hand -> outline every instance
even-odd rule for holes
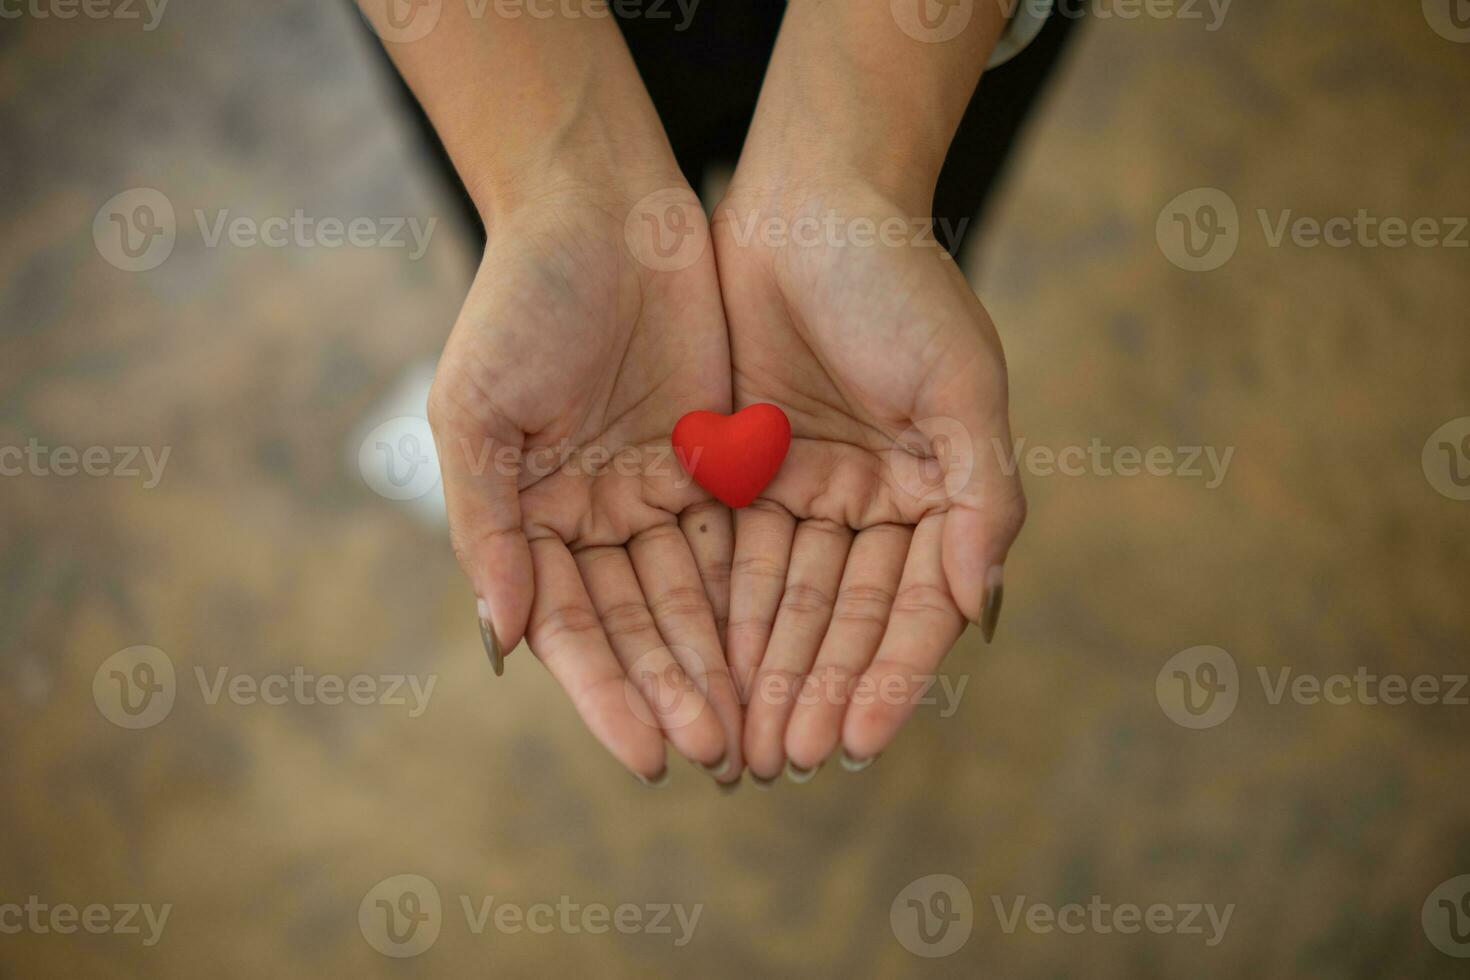
[[[612,183],[557,179],[534,191],[519,188],[515,207],[495,215],[488,248],[437,370],[428,409],[441,461],[455,552],[476,590],[486,645],[499,674],[499,658],[524,638],[569,695],[591,732],[632,772],[656,783],[665,771],[664,735],[680,753],[731,781],[740,774],[740,709],[724,662],[716,619],[724,617],[731,541],[728,512],[684,476],[668,445],[676,419],[693,408],[729,412],[730,378],[726,333],[707,228],[696,198],[673,169],[643,180],[638,190],[672,188],[659,198],[684,202],[674,210],[704,246],[687,268],[656,269],[640,263],[631,251],[625,221],[638,196],[611,191]]]
[[[799,777],[842,747],[849,767],[865,765],[890,742],[969,619],[991,638],[1002,597],[1002,565],[1026,513],[1019,481],[998,465],[1011,452],[1004,361],[994,325],[953,261],[906,208],[862,181],[834,181],[818,188],[781,178],[742,182],[743,161],[729,194],[715,212],[713,234],[730,336],[736,408],[764,400],[781,406],[792,420],[793,444],[782,470],[752,507],[736,512],[727,656],[746,707],[743,751],[754,776],[773,779],[788,759]],[[874,228],[904,233],[873,242]]]

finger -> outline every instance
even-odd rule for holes
[[[717,779],[728,781],[738,777],[743,767],[740,751],[741,710],[723,653],[712,610],[687,540],[676,526],[668,524],[637,534],[627,547],[637,579],[659,633],[671,651],[707,698],[723,731],[721,760],[711,770]],[[705,763],[716,762],[716,758],[702,756],[696,760]]]
[[[680,526],[688,543],[712,609],[718,637],[723,639],[728,622],[730,597],[730,574],[734,545],[733,527],[730,509],[717,501],[710,501],[687,508],[679,517]]]
[[[725,648],[731,674],[741,701],[748,704],[755,675],[766,649],[784,586],[796,521],[785,508],[765,500],[758,500],[749,507],[737,510],[734,515],[735,540],[731,572],[731,596]]]
[[[765,655],[760,664],[747,708],[744,740],[747,763],[755,775],[768,779],[779,774],[786,761],[784,746],[786,724],[791,715],[799,685],[805,679],[827,630],[854,533],[849,528],[826,520],[804,520],[796,528],[785,585]]]
[[[852,760],[869,760],[883,750],[914,710],[916,698],[930,688],[940,663],[964,629],[965,621],[951,595],[942,569],[941,550],[948,515],[937,514],[924,518],[915,529],[884,635],[872,663],[853,685],[842,734],[843,747]]]
[[[1004,362],[994,330],[979,300],[966,290],[965,297],[988,338],[987,349],[981,357],[950,359],[916,404],[916,414],[923,416],[916,428],[947,449],[939,460],[949,506],[942,547],[943,571],[955,600],[967,619],[979,626],[987,643],[993,638],[1003,597],[1003,570],[1007,555],[1025,520],[1026,504],[1014,458],[1008,411],[1008,395]]]
[[[652,712],[615,657],[574,562],[564,543],[552,538],[540,538],[529,547],[538,585],[530,615],[527,637],[531,650],[566,691],[590,732],[624,765],[646,781],[657,781],[665,771],[665,754],[662,731],[652,721]]]
[[[526,629],[535,590],[531,550],[523,528],[517,481],[518,466],[504,464],[507,457],[518,458],[523,435],[491,409],[471,411],[464,407],[482,401],[448,369],[441,369],[429,396],[428,415],[441,467],[451,541],[456,557],[475,590],[482,640],[496,675],[503,673],[502,659],[521,641]]]
[[[659,726],[679,753],[704,765],[714,765],[724,757],[726,740],[715,712],[711,711],[706,698],[670,650],[656,626],[626,550],[620,546],[588,548],[576,554],[576,564],[617,659],[653,714],[643,719]]]
[[[913,534],[909,527],[889,524],[865,529],[855,537],[836,597],[831,622],[786,729],[785,744],[786,757],[797,767],[812,769],[839,747],[852,681],[869,667],[886,629]]]

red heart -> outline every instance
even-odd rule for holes
[[[791,429],[789,420],[780,408],[771,404],[762,403],[749,406],[730,416],[707,411],[695,411],[683,416],[675,426],[671,439],[683,467],[698,484],[730,507],[737,508],[748,506],[776,475],[790,447]]]

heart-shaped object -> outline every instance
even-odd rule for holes
[[[791,425],[785,413],[774,404],[760,403],[749,406],[730,416],[708,411],[695,411],[683,416],[674,428],[672,441],[680,462],[695,482],[733,509],[748,506],[776,475],[790,447]]]

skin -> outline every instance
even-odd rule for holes
[[[732,782],[748,762],[755,776],[773,778],[787,762],[811,769],[837,750],[868,760],[888,745],[912,710],[912,696],[997,588],[1007,552],[1025,516],[1021,488],[995,462],[1010,449],[1004,361],[993,324],[953,263],[933,242],[860,243],[853,220],[912,222],[928,214],[942,158],[1005,19],[1000,5],[977,2],[968,28],[944,44],[920,42],[898,30],[888,0],[791,0],[741,161],[711,228],[683,179],[615,25],[608,18],[471,18],[465,5],[446,4],[434,31],[387,48],[423,103],[485,220],[490,244],[440,362],[428,409],[444,473],[453,544],[501,651],[524,640],[567,691],[590,731],[621,763],[648,781],[665,772],[665,743]],[[725,412],[762,400],[781,405],[793,422],[793,447],[780,473],[753,506],[731,516],[663,456],[676,419],[695,408]],[[768,219],[792,230],[803,219],[836,220],[841,233],[793,243],[748,230]],[[680,261],[663,263],[651,239],[678,230]],[[382,0],[361,0],[379,28]]]
[[[442,4],[434,29],[403,43],[379,0],[361,5],[426,110],[484,219],[490,242],[437,369],[427,410],[441,460],[453,548],[484,612],[485,629],[506,654],[523,640],[562,686],[593,735],[631,772],[653,782],[666,771],[665,743],[731,781],[740,774],[741,713],[719,643],[724,610],[712,604],[704,582],[725,583],[731,548],[728,513],[685,477],[667,450],[678,417],[695,408],[726,412],[731,408],[728,343],[712,251],[697,200],[682,177],[616,25],[606,18],[473,17],[467,4]],[[678,268],[655,268],[635,253],[638,205],[653,194],[657,216],[685,201],[698,247]],[[495,79],[495,84],[466,85],[465,78]]]
[[[818,766],[839,748],[852,760],[870,761],[890,743],[967,621],[980,622],[1026,514],[1022,487],[997,464],[1011,452],[1004,356],[991,319],[945,250],[908,230],[875,241],[871,229],[925,227],[944,154],[1009,13],[1003,4],[976,3],[967,28],[946,43],[923,43],[897,29],[887,0],[791,0],[747,140],[727,196],[715,210],[714,239],[730,332],[735,406],[769,400],[786,410],[793,423],[793,448],[783,469],[752,507],[737,513],[727,657],[747,707],[743,741],[752,774],[771,779],[788,761],[800,771]],[[752,234],[764,221],[793,233],[785,237]]]
[[[1024,516],[1024,502],[1018,483],[995,467],[992,444],[1010,450],[1003,357],[992,322],[945,251],[932,242],[888,246],[740,244],[732,215],[779,207],[789,223],[830,212],[882,222],[902,212],[869,188],[831,189],[762,204],[737,187],[717,213],[715,238],[730,329],[736,406],[764,400],[782,406],[793,423],[793,446],[786,465],[751,508],[738,511],[727,656],[746,703],[745,756],[754,773],[769,779],[788,761],[809,770],[842,746],[853,759],[870,759],[890,742],[969,619],[979,616],[987,569],[1000,567]]]
[[[716,619],[700,573],[713,578],[729,562],[728,516],[682,473],[670,451],[669,432],[689,406],[728,411],[730,382],[726,334],[711,249],[686,270],[651,271],[626,254],[624,218],[631,204],[582,185],[533,199],[500,221],[449,341],[430,396],[429,415],[444,470],[454,546],[481,595],[494,597],[495,629],[512,637],[520,621],[530,649],[563,685],[592,733],[630,770],[653,780],[664,770],[664,738],[689,759],[711,767],[727,758],[739,774],[740,710],[723,656]],[[519,466],[496,466],[497,453],[522,460]]]

